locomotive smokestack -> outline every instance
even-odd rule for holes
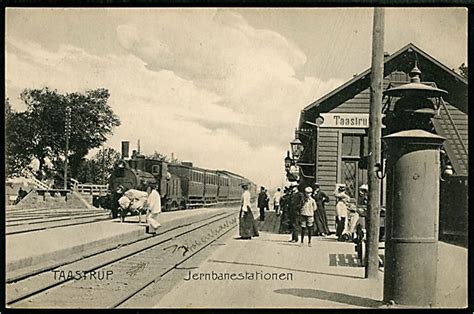
[[[128,158],[129,156],[129,142],[127,141],[122,141],[121,144],[122,145],[121,150],[122,158]]]

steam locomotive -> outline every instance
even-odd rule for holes
[[[116,164],[109,179],[109,192],[113,195],[119,186],[123,186],[125,191],[129,189],[145,190],[149,186],[156,187],[162,198],[162,211],[180,210],[189,208],[207,206],[216,204],[240,201],[242,192],[241,183],[249,183],[249,190],[253,198],[256,196],[256,185],[249,180],[237,174],[224,170],[213,170],[196,167],[190,162],[172,163],[161,160],[147,158],[134,150],[130,159],[120,159]],[[112,207],[113,214],[116,206]]]

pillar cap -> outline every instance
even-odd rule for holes
[[[409,139],[413,139],[424,140],[424,142],[426,142],[441,143],[445,141],[445,138],[429,132],[419,129],[413,129],[411,130],[406,130],[398,132],[382,137],[383,140]]]

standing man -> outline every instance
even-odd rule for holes
[[[243,191],[241,199],[241,208],[239,216],[239,232],[241,239],[251,239],[252,236],[259,236],[258,231],[254,222],[254,218],[253,214],[251,210],[251,196],[248,190],[248,183],[242,183],[242,187]]]
[[[314,216],[315,222],[315,235],[325,236],[329,234],[329,230],[325,208],[325,203],[328,203],[330,200],[328,196],[323,192],[320,189],[319,183],[315,183],[314,186],[313,198],[316,201],[317,209]]]
[[[267,202],[266,200],[267,198],[267,194],[265,190],[265,187],[262,186],[260,189],[260,194],[259,192],[257,203],[260,213],[260,221],[264,221],[265,217],[265,207],[267,206]]]
[[[270,196],[268,190],[265,188],[266,199],[265,200],[266,202],[265,207],[267,211],[269,210],[269,206]]]
[[[300,212],[302,205],[303,201],[303,197],[302,193],[298,189],[298,185],[295,181],[290,184],[290,194],[289,199],[288,216],[292,237],[290,242],[294,243],[298,242],[298,232],[300,216]]]
[[[280,216],[280,203],[281,197],[282,197],[280,188],[277,188],[277,190],[274,194],[273,199],[274,210],[275,210],[277,216]]]
[[[313,191],[311,187],[307,186],[305,190],[303,205],[301,209],[301,246],[303,246],[304,240],[305,228],[308,232],[308,246],[311,247],[311,240],[312,230],[314,222],[314,216],[317,209],[315,200],[311,196]]]
[[[147,190],[148,197],[146,202],[147,210],[147,223],[148,221],[147,233],[154,234],[161,225],[157,220],[158,215],[161,213],[161,197],[157,190],[149,186]]]

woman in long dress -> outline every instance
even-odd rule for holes
[[[250,193],[248,190],[248,184],[243,182],[242,187],[244,191],[242,194],[241,203],[241,208],[239,216],[239,232],[241,239],[251,239],[252,236],[259,236],[258,230],[254,222],[254,218],[253,214],[251,210]]]
[[[330,201],[329,197],[323,192],[321,191],[318,183],[315,183],[314,188],[313,198],[315,199],[317,205],[317,209],[314,214],[316,231],[315,229],[315,235],[325,236],[329,234],[329,230],[325,208],[325,203]]]

